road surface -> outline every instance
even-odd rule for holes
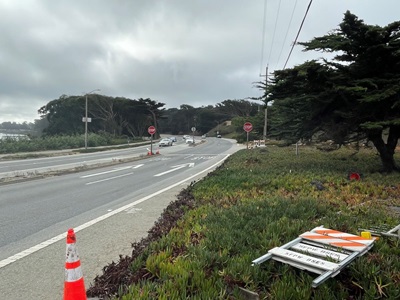
[[[118,261],[119,255],[130,255],[132,243],[146,236],[147,232],[170,202],[176,200],[176,195],[192,182],[201,179],[219,165],[232,153],[243,148],[231,140],[223,139],[209,138],[206,143],[193,147],[183,144],[161,149],[161,154],[132,162],[37,180],[28,181],[0,186],[0,294],[2,299],[61,299],[63,293],[65,254],[65,236],[68,228],[74,228],[77,236],[77,247],[80,254],[85,283],[88,288],[96,275],[100,275],[102,268],[112,261]]]

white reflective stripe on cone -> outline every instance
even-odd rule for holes
[[[70,282],[78,281],[79,279],[83,278],[83,274],[81,268],[82,267],[78,267],[74,269],[65,269],[65,281]]]
[[[69,263],[74,263],[80,260],[80,259],[79,255],[75,246],[75,244],[70,244],[67,246],[66,257],[66,262]]]

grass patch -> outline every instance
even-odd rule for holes
[[[347,149],[331,152],[321,152],[311,148],[300,148],[300,155],[295,155],[293,147],[270,147],[264,149],[243,150],[236,153],[214,172],[185,191],[179,203],[172,203],[166,210],[144,243],[135,244],[132,258],[121,258],[121,262],[113,267],[123,273],[111,286],[108,272],[95,279],[95,286],[87,292],[92,296],[112,295],[118,299],[244,299],[242,288],[258,293],[261,299],[398,299],[400,295],[400,249],[399,239],[381,238],[370,251],[346,268],[338,275],[315,289],[311,288],[311,282],[317,275],[274,261],[267,261],[261,265],[251,266],[251,261],[264,254],[270,249],[288,242],[302,233],[320,225],[330,228],[356,234],[359,227],[367,228],[373,225],[384,224],[393,227],[399,223],[399,215],[388,207],[400,205],[400,191],[399,174],[384,175],[378,172],[380,164],[377,155],[369,149],[355,153]],[[357,172],[362,175],[360,181],[350,181],[347,175],[351,172]],[[156,226],[165,219],[169,220],[167,226]]]

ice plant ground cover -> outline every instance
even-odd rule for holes
[[[380,162],[375,151],[371,149],[356,150],[343,148],[332,152],[323,152],[311,147],[300,148],[299,155],[290,147],[267,146],[263,148],[240,151],[230,157],[222,166],[202,180],[182,191],[175,202],[171,203],[143,240],[133,244],[132,257],[120,257],[120,261],[104,267],[104,274],[97,277],[93,286],[87,291],[90,296],[107,296],[124,299],[247,299],[242,289],[257,293],[261,299],[400,299],[400,239],[381,237],[370,251],[358,258],[335,277],[328,280],[317,288],[311,288],[311,282],[317,275],[274,261],[268,261],[260,265],[252,266],[251,261],[264,254],[270,249],[288,242],[302,233],[320,225],[348,233],[359,234],[358,229],[384,224],[392,228],[400,223],[400,173],[380,174]],[[350,180],[349,174],[359,173],[359,180]],[[394,156],[399,161],[399,152]]]

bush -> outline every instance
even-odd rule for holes
[[[66,135],[61,135],[57,136],[48,136],[32,138],[31,140],[22,140],[4,139],[0,140],[0,154],[6,154],[39,151],[72,149],[83,148],[85,145],[85,139],[84,135],[74,135],[70,136]],[[96,133],[88,133],[88,147],[94,147],[127,144],[128,142],[127,137],[115,137],[110,134],[106,133],[94,134]],[[129,142],[134,142],[139,140],[132,140]]]

